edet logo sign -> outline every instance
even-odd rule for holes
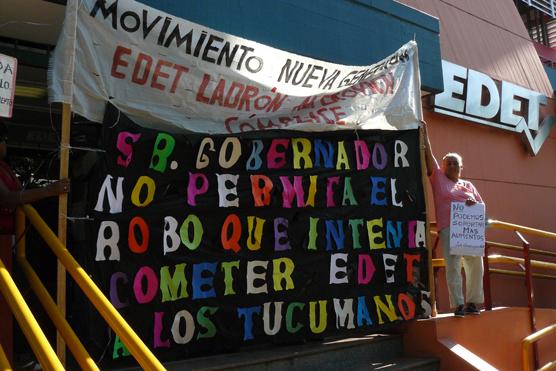
[[[549,134],[551,129],[555,122],[555,117],[551,115],[542,116],[541,106],[547,106],[548,98],[542,94],[505,81],[496,81],[483,73],[443,60],[442,65],[443,69],[444,91],[434,97],[434,111],[440,113],[519,133],[523,133],[526,144],[531,154],[536,155]]]

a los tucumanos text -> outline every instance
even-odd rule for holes
[[[286,343],[362,331],[374,331],[393,322],[408,320],[430,309],[428,299],[425,209],[419,156],[418,131],[356,131],[310,132],[278,130],[234,135],[178,134],[141,128],[109,105],[106,114],[103,139],[106,152],[101,155],[89,190],[89,251],[81,261],[101,289],[148,346],[164,361],[268,342]],[[111,334],[108,354],[111,362],[120,362],[130,354],[118,336]],[[90,336],[105,335],[94,322]]]

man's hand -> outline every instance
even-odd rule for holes
[[[468,198],[465,202],[466,205],[469,206],[475,205],[477,202],[476,200],[472,198]]]
[[[57,196],[61,194],[70,192],[71,187],[71,183],[69,179],[63,179],[53,183],[46,187],[48,191],[51,196]]]
[[[428,134],[426,121],[420,120],[420,125],[424,139],[425,159],[427,171],[427,176],[431,176],[433,172],[433,169],[438,168],[438,163],[432,152],[430,141]]]

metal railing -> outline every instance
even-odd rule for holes
[[[493,254],[488,256],[489,263],[503,263],[515,265],[520,266],[524,264],[525,260],[522,258]],[[531,266],[537,268],[556,270],[556,263],[552,263],[541,261],[535,260],[531,260]],[[433,267],[436,268],[445,267],[445,263],[443,258],[433,258]],[[556,275],[533,274],[534,277],[556,279]],[[523,276],[525,274],[523,272],[515,271],[508,271],[510,275],[519,275]],[[491,274],[494,269],[490,268]]]
[[[7,269],[0,258],[0,293],[4,297],[28,342],[32,350],[36,356],[43,369],[48,370],[63,370],[64,368],[40,327],[21,294]],[[5,354],[2,349],[2,356],[0,356],[0,364],[6,363],[5,369],[11,369]]]
[[[529,321],[532,334],[523,340],[523,369],[529,371],[532,357],[535,369],[539,369],[539,359],[536,341],[545,336],[555,331],[556,324],[539,331],[536,328],[535,306],[533,284],[533,277],[548,279],[556,279],[556,275],[533,273],[531,268],[538,268],[556,271],[556,263],[530,259],[532,254],[550,257],[556,257],[556,253],[549,251],[531,248],[529,242],[523,237],[522,233],[533,235],[556,240],[556,233],[549,232],[541,230],[495,220],[489,220],[488,224],[490,228],[502,229],[515,232],[523,245],[521,246],[486,241],[484,261],[485,271],[484,278],[485,310],[492,310],[492,302],[490,280],[490,273],[525,276],[529,314]],[[491,248],[499,248],[522,252],[523,258],[514,257],[488,253]],[[521,267],[524,272],[490,268],[491,264],[495,263],[510,264]],[[432,259],[432,268],[445,267],[444,259]],[[556,361],[552,361],[540,369],[556,368]],[[437,236],[433,249],[438,245],[438,232],[431,232]],[[533,351],[529,352],[532,347]]]
[[[59,310],[57,306],[26,257],[25,224],[25,217],[24,212],[18,209],[16,213],[16,234],[17,238],[16,253],[16,260],[21,268],[29,283],[31,288],[39,300],[41,304],[66,343],[72,354],[82,370],[99,370],[95,362],[90,356],[73,330]]]
[[[6,355],[1,344],[0,345],[0,371],[6,371],[11,370],[11,367]]]
[[[30,278],[30,284],[66,342],[79,363],[84,369],[94,370],[98,369],[77,338],[59,311],[51,297],[43,286],[25,257],[24,237],[25,225],[25,216],[27,218],[50,248],[67,271],[108,324],[120,338],[127,348],[143,369],[150,370],[166,370],[163,366],[114,307],[88,275],[69,252],[32,206],[26,204],[17,210],[17,221],[16,225],[18,238],[17,261],[21,263],[26,275]]]
[[[531,363],[531,357],[533,362],[535,369],[539,369],[539,358],[538,349],[536,341],[540,338],[549,334],[551,330],[542,330],[537,333],[536,324],[535,307],[533,283],[531,252],[530,243],[523,237],[522,233],[556,240],[556,233],[549,232],[541,230],[504,222],[494,220],[490,220],[488,225],[492,228],[514,231],[522,243],[524,256],[523,261],[523,265],[527,290],[530,326],[532,334],[525,338],[522,343],[526,349],[523,353],[523,357],[527,357],[522,359],[524,370],[529,370]],[[556,264],[545,262],[536,262],[535,266],[545,269],[556,270]],[[541,369],[551,368],[551,365],[556,365],[556,361],[552,361]],[[552,255],[542,250],[539,254],[548,255]],[[529,344],[532,344],[532,358],[529,352],[530,347]]]
[[[532,7],[537,9],[553,18],[556,18],[556,14],[555,9],[556,11],[555,1],[553,0],[522,0],[522,2]]]
[[[553,324],[542,329],[528,336],[522,340],[522,366],[524,371],[528,371],[531,370],[531,345],[533,345],[542,338],[547,336],[556,331],[556,324]],[[556,361],[551,361],[545,365],[540,368],[540,370],[547,370],[556,367]],[[538,368],[538,365],[534,367]]]

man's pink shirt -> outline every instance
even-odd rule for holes
[[[429,177],[431,183],[433,192],[436,214],[437,230],[439,231],[449,226],[450,222],[450,216],[451,202],[464,202],[468,199],[471,198],[480,203],[484,203],[480,195],[472,183],[468,181],[460,179],[456,182],[452,181],[441,170],[438,166],[433,169],[432,175]]]

